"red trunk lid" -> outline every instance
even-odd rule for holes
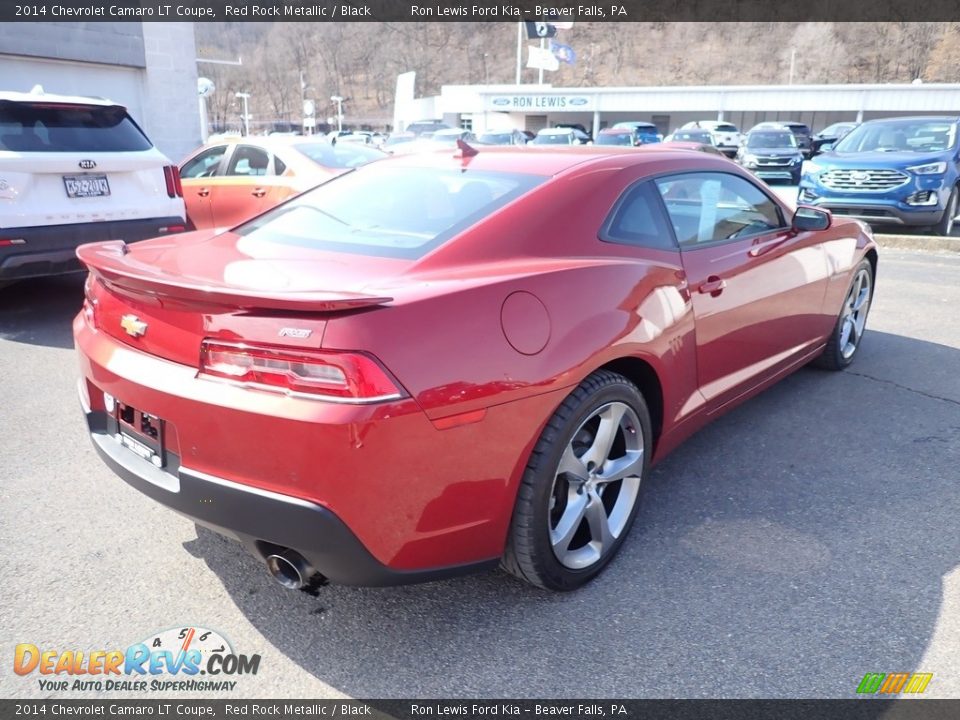
[[[76,253],[98,281],[93,289],[98,329],[142,351],[176,362],[195,366],[199,359],[201,341],[205,338],[303,348],[320,348],[328,314],[378,306],[392,301],[390,297],[363,289],[375,280],[388,280],[410,265],[405,261],[370,258],[370,262],[356,263],[357,258],[300,247],[257,244],[244,249],[244,238],[231,233],[216,235],[208,230],[129,245],[116,241],[81,246]]]

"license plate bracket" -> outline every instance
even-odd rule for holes
[[[163,468],[166,464],[165,439],[165,423],[162,419],[115,400],[112,416],[114,440],[138,456],[159,468]]]
[[[63,180],[67,196],[73,198],[105,197],[111,195],[109,183],[106,175],[82,174],[84,175],[67,175],[63,176]]]

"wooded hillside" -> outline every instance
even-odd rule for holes
[[[300,121],[302,96],[316,100],[318,119],[335,113],[328,99],[335,94],[349,99],[343,104],[346,124],[381,127],[390,122],[397,73],[417,71],[417,95],[437,94],[442,84],[514,83],[517,36],[516,23],[196,23],[198,52],[202,58],[243,59],[242,67],[201,63],[199,72],[214,81],[218,89],[208,100],[211,123],[237,125],[240,111],[233,94],[238,91],[251,92],[251,111],[256,121]],[[576,51],[577,62],[545,75],[545,81],[562,87],[727,84],[788,84],[792,57],[794,83],[910,82],[919,77],[926,82],[954,82],[960,79],[960,23],[579,23],[556,38]],[[524,70],[524,82],[536,82],[536,71]],[[301,95],[301,75],[306,87]]]

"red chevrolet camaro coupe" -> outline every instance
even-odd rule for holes
[[[138,490],[199,523],[242,541],[284,586],[309,589],[324,582],[381,586],[440,578],[497,565],[544,589],[571,590],[592,579],[614,557],[629,531],[649,468],[705,423],[810,361],[838,370],[851,363],[860,345],[874,286],[878,252],[866,225],[814,208],[791,209],[745,171],[719,156],[653,146],[641,150],[591,147],[534,152],[508,148],[455,150],[389,159],[356,169],[226,232],[200,231],[128,245],[118,241],[81,246],[77,254],[90,270],[84,308],[73,324],[81,368],[80,395],[94,445],[108,466]]]

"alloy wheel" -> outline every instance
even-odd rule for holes
[[[641,424],[636,412],[627,403],[611,402],[596,409],[583,421],[564,450],[556,470],[550,497],[548,519],[550,542],[557,560],[570,570],[587,568],[601,560],[611,549],[628,524],[638,494],[644,466],[644,442]]]
[[[840,331],[840,351],[843,358],[848,360],[855,353],[864,331],[871,300],[871,275],[868,269],[860,268],[856,275],[846,298],[841,316]]]

